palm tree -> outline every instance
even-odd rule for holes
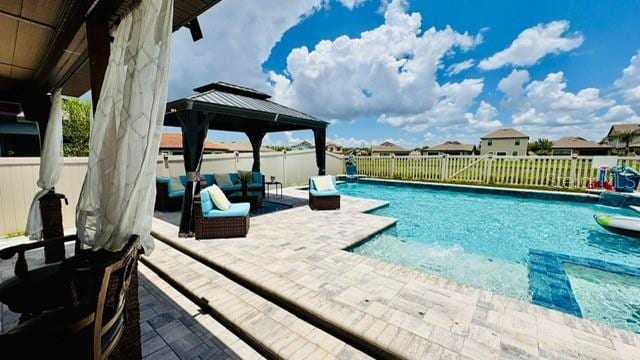
[[[625,155],[629,153],[630,149],[630,145],[636,138],[640,137],[640,128],[635,130],[631,130],[618,132],[610,135],[605,138],[609,142],[617,141],[625,144],[624,151]]]
[[[528,149],[528,151],[534,152],[538,155],[549,155],[552,153],[552,149],[553,143],[551,140],[545,138],[541,138],[529,144]]]

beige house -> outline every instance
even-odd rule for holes
[[[560,156],[573,155],[571,154],[587,156],[611,155],[612,146],[599,144],[593,141],[587,140],[581,137],[564,137],[552,143],[552,155]]]
[[[458,141],[447,141],[443,143],[432,147],[431,147],[426,150],[427,155],[439,155],[443,154],[454,155],[474,155],[476,152],[476,146],[472,144],[463,144]]]
[[[500,129],[481,137],[480,151],[481,155],[512,156],[526,156],[529,136],[521,132],[511,128],[506,128],[504,129]]]
[[[392,154],[398,156],[404,156],[409,155],[410,151],[388,141],[376,146],[372,146],[371,151],[371,156],[391,156]]]
[[[330,143],[326,145],[326,151],[333,153],[341,153],[342,151],[342,147],[334,143]]]
[[[626,144],[618,140],[608,141],[607,138],[612,135],[619,133],[635,131],[640,129],[640,124],[613,124],[610,129],[603,141],[612,147],[612,150],[617,151],[625,149]],[[636,149],[640,148],[640,137],[636,137],[628,146],[632,149]]]

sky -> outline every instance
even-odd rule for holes
[[[501,127],[514,127],[528,134],[532,140],[539,138],[557,139],[564,136],[579,136],[594,140],[601,140],[612,123],[640,122],[640,0],[538,0],[534,1],[482,0],[224,0],[198,17],[205,38],[193,43],[188,30],[182,29],[174,33],[169,88],[169,100],[191,95],[196,86],[222,80],[258,89],[272,95],[272,100],[332,122],[327,131],[328,141],[345,146],[368,146],[388,140],[409,148],[435,145],[448,140],[477,144],[481,136]],[[312,131],[269,134],[263,142],[269,145],[292,145],[303,140],[313,141]],[[211,131],[208,138],[215,141],[246,140],[243,134]]]

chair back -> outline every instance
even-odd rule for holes
[[[92,355],[93,359],[106,359],[116,347],[122,335],[125,325],[125,312],[127,296],[132,278],[137,270],[137,261],[139,257],[139,239],[138,235],[133,235],[125,247],[107,262],[101,277],[98,277],[100,287],[97,294],[95,318],[92,331]]]

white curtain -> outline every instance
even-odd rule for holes
[[[41,240],[43,227],[41,212],[39,205],[39,199],[54,188],[60,176],[63,164],[63,156],[62,109],[62,97],[61,90],[58,89],[53,92],[51,106],[44,140],[41,149],[39,176],[37,184],[41,190],[37,192],[32,201],[28,215],[25,233],[32,240]]]
[[[146,255],[153,251],[153,241],[150,236],[155,198],[155,168],[166,103],[173,13],[173,0],[144,0],[123,19],[114,32],[109,61],[92,126],[88,169],[76,211],[76,224],[79,238],[94,250],[101,249],[118,252],[132,234],[140,235]]]

